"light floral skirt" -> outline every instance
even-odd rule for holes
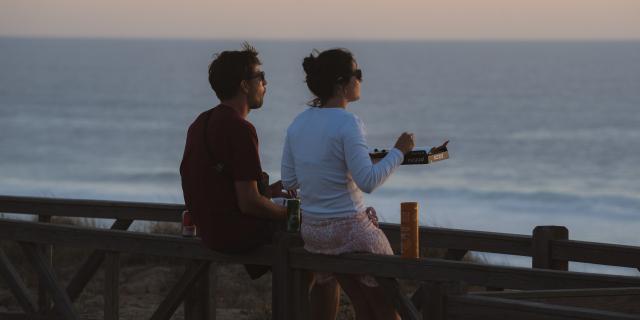
[[[314,253],[332,255],[339,255],[345,253],[369,253],[389,255],[394,255],[389,242],[382,230],[378,226],[376,211],[370,206],[365,212],[361,212],[351,216],[335,218],[323,218],[303,213],[301,227],[301,235],[305,243],[304,248],[308,251]],[[316,282],[320,284],[333,280],[332,274],[328,273],[316,272]],[[372,287],[379,286],[372,276],[360,276],[360,281],[367,286]]]

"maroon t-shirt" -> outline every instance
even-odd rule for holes
[[[239,113],[230,107],[222,104],[199,115],[189,128],[183,157],[180,168],[183,193],[186,207],[193,215],[198,234],[206,246],[214,250],[224,252],[236,252],[248,250],[267,241],[269,236],[269,221],[245,215],[240,211],[233,181],[259,181],[262,171],[259,158],[257,133],[253,125],[241,117]]]

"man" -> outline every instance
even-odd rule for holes
[[[258,140],[255,128],[246,118],[250,111],[262,107],[267,84],[264,73],[260,68],[261,63],[254,48],[245,43],[243,51],[225,51],[219,54],[209,66],[209,81],[221,103],[217,106],[199,115],[189,128],[183,157],[180,169],[184,198],[187,209],[192,213],[199,235],[206,246],[216,251],[231,253],[247,251],[266,243],[271,243],[275,222],[286,218],[286,208],[275,204],[268,199],[271,195],[282,196],[282,186],[279,181],[263,190],[264,196],[259,191],[259,185],[266,183],[262,172],[258,150]],[[269,269],[252,267],[246,268],[252,278],[258,277]]]

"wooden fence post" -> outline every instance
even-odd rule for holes
[[[532,268],[560,270],[567,271],[568,269],[568,261],[553,260],[552,255],[552,251],[551,240],[568,240],[568,229],[563,226],[538,226],[533,229],[532,251]]]
[[[210,278],[209,271],[210,273],[209,265],[207,265],[198,277],[191,290],[188,292],[183,305],[184,306],[185,320],[206,320],[210,319]]]
[[[120,257],[118,252],[106,252],[105,271],[104,305],[104,320],[119,320],[119,277]]]
[[[38,280],[38,307],[40,315],[45,315],[50,312],[51,304],[51,297],[47,293],[47,288],[45,284],[45,281],[41,276]],[[39,245],[38,247],[42,252],[46,260],[46,262],[49,266],[53,266],[53,245]],[[38,214],[38,222],[43,223],[51,223],[51,215],[44,215]]]
[[[290,233],[282,232],[276,236],[277,241],[276,244],[277,248],[274,258],[272,274],[272,318],[280,320],[289,320],[293,319],[293,314],[294,310],[293,305],[293,273],[289,264],[289,249],[302,243],[299,235]]]
[[[449,282],[433,281],[429,281],[424,283],[423,281],[422,288],[424,288],[422,315],[424,320],[443,320],[447,319],[447,296],[452,295],[459,295],[466,292],[466,286],[461,282],[447,281]]]
[[[292,291],[293,315],[293,319],[308,319],[310,316],[310,297],[309,293],[310,289],[310,285],[312,274],[311,272],[304,270],[297,269],[293,271],[293,286]]]

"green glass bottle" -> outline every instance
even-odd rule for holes
[[[300,208],[300,199],[286,199],[287,208],[287,212],[286,231],[292,233],[296,233],[300,232],[301,219]]]

